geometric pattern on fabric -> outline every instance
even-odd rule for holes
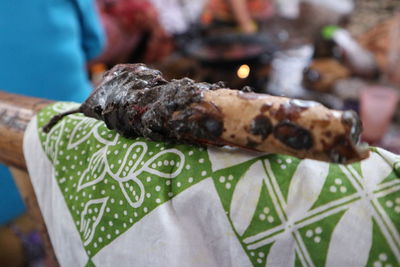
[[[182,192],[207,178],[211,177],[226,215],[235,234],[251,262],[256,266],[400,266],[400,157],[374,147],[369,158],[359,163],[348,165],[331,164],[312,160],[301,160],[288,156],[271,154],[246,157],[240,162],[235,162],[235,153],[226,153],[219,150],[149,141],[142,138],[128,140],[114,131],[108,130],[103,122],[77,114],[70,115],[57,124],[48,135],[39,130],[53,115],[77,107],[75,103],[56,103],[38,113],[38,130],[43,149],[53,165],[55,177],[89,258],[94,256],[157,207],[169,201]]]

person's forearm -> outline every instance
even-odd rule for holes
[[[257,30],[254,23],[249,13],[245,0],[229,0],[231,5],[234,16],[243,31],[247,33],[251,33]]]

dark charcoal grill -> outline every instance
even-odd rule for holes
[[[266,83],[268,67],[272,58],[272,54],[277,50],[277,46],[265,35],[221,34],[223,35],[216,35],[203,38],[198,38],[186,43],[184,49],[187,56],[197,62],[199,66],[195,79],[202,80],[209,82],[225,81],[230,88],[240,88],[246,85],[253,87],[257,91]],[[250,66],[250,72],[247,78],[239,78],[236,73],[239,68],[244,64]]]

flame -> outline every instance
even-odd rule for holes
[[[244,79],[248,77],[250,72],[250,67],[246,64],[244,64],[240,66],[237,71],[237,76],[242,79]]]

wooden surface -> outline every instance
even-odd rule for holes
[[[8,166],[26,170],[26,168],[22,150],[23,139],[23,135],[28,123],[35,113],[52,102],[48,100],[41,99],[6,93],[6,92],[0,90],[0,162]]]

